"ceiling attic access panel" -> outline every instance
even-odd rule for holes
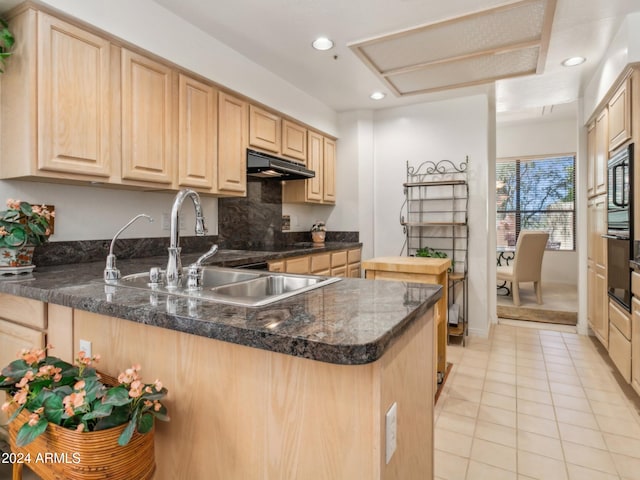
[[[556,4],[556,0],[523,0],[494,8],[353,43],[349,46],[367,66],[378,75],[397,96],[418,94],[492,82],[496,80],[543,72]]]

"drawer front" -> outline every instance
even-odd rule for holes
[[[321,271],[325,271],[329,269],[331,265],[331,256],[329,252],[324,254],[319,254],[311,256],[311,273],[317,273]]]
[[[335,252],[331,253],[331,267],[333,268],[337,267],[344,266],[347,264],[347,252],[345,251],[338,251],[340,252]]]
[[[348,264],[360,262],[361,258],[361,249],[355,249],[353,250],[349,250],[348,253]]]
[[[634,272],[632,272],[632,294],[635,296],[640,297],[640,273]]]
[[[347,275],[347,269],[346,265],[344,265],[339,267],[331,269],[331,276],[340,277],[346,277]]]
[[[304,257],[299,257],[291,259],[286,259],[286,272],[288,273],[309,274],[309,256]]]
[[[268,264],[268,268],[270,272],[284,272],[285,270],[285,265],[284,261],[276,261],[274,262],[269,262]]]
[[[609,330],[609,356],[627,382],[631,382],[631,343],[614,325],[610,325]]]
[[[610,301],[609,304],[609,319],[611,324],[614,325],[629,341],[631,338],[631,322],[630,315],[627,313],[622,311],[617,305]]]
[[[0,293],[0,317],[12,321],[28,326],[40,329],[47,329],[46,303],[35,300],[2,293]]]

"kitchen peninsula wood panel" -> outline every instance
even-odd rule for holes
[[[362,365],[337,365],[234,344],[77,310],[74,315],[74,338],[91,338],[95,354],[102,352],[101,369],[113,376],[131,363],[140,363],[146,379],[160,378],[170,391],[165,401],[172,421],[156,423],[156,480],[183,478],[312,478],[317,479],[356,478],[395,480],[433,477],[433,385],[425,371],[432,371],[433,309],[429,310],[413,323],[378,361]],[[385,462],[385,414],[394,402],[398,407],[398,446],[389,463]],[[323,308],[321,301],[314,308]]]

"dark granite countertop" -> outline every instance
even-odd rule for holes
[[[104,285],[102,278],[104,261],[60,266],[37,267],[32,274],[0,277],[0,292],[21,296],[123,319],[267,350],[331,363],[356,365],[376,361],[414,320],[426,313],[442,295],[441,288],[435,285],[356,279],[346,279],[263,307],[249,308],[162,294],[155,294],[142,290]],[[325,251],[358,247],[358,243],[334,243],[319,247],[300,245],[278,251],[221,250],[211,265],[232,266]],[[124,275],[148,270],[152,266],[164,266],[165,256],[118,261],[118,267]],[[193,262],[198,255],[183,255],[183,265]]]

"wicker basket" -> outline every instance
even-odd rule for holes
[[[49,423],[46,431],[25,447],[18,447],[15,443],[18,430],[29,418],[29,412],[23,410],[8,426],[11,451],[17,454],[18,459],[30,459],[22,463],[13,463],[13,479],[20,479],[23,466],[26,466],[44,480],[95,480],[99,479],[120,480],[144,480],[151,479],[155,471],[154,437],[155,427],[145,435],[135,432],[127,446],[118,446],[118,438],[125,428],[125,424],[110,429],[90,432],[79,432]]]

